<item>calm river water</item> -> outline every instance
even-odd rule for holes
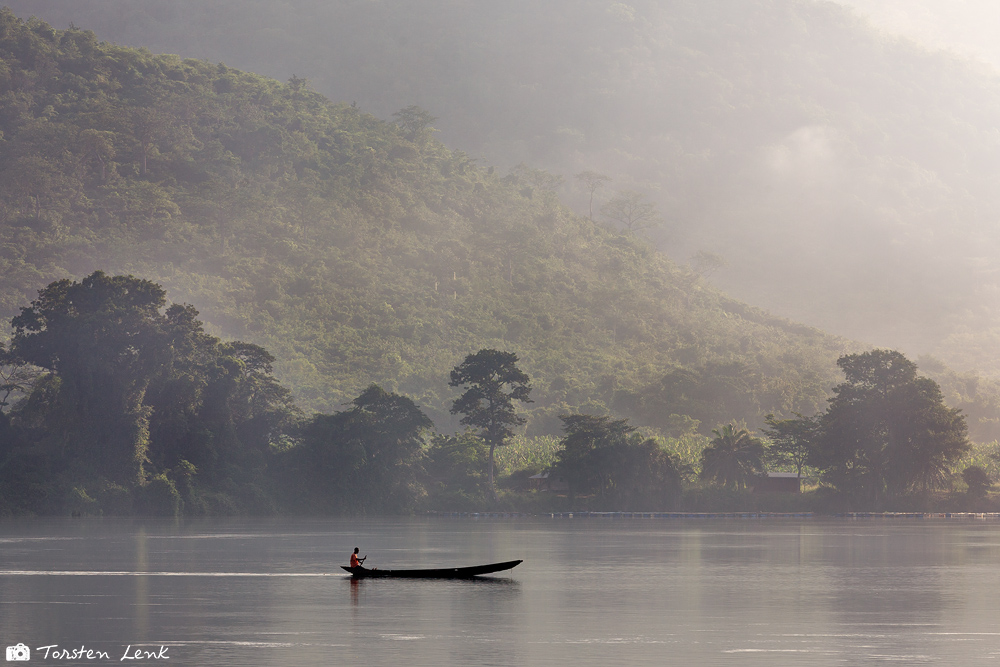
[[[121,664],[126,651],[149,651],[145,665],[407,665],[743,665],[996,664],[1000,652],[1000,521],[925,519],[487,519],[292,519],[157,523],[114,520],[0,521],[0,648],[23,642],[31,651],[31,664]],[[380,568],[466,565],[524,558],[517,569],[482,581],[353,580],[338,571],[355,545]],[[89,660],[54,659],[82,647],[95,652]]]

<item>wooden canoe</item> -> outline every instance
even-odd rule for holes
[[[369,569],[362,566],[357,567],[341,566],[344,570],[348,572],[355,578],[420,578],[457,579],[470,578],[511,569],[520,564],[523,560],[513,560],[504,562],[475,566],[452,568],[392,570],[388,569]]]

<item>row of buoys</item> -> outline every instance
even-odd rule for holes
[[[501,518],[528,518],[535,517],[536,514],[516,512],[453,512],[429,511],[425,513],[430,516],[442,517]]]
[[[727,512],[705,513],[677,512],[561,512],[546,515],[552,518],[648,518],[683,519],[730,518],[750,519],[763,518],[805,518],[814,516],[812,512],[789,513],[761,512]]]
[[[520,518],[537,517],[560,518],[659,518],[678,519],[689,518],[694,519],[717,518],[806,518],[814,516],[812,512],[790,513],[750,512],[716,513],[664,512],[566,512],[535,514],[515,512],[451,512],[429,511],[428,516],[445,517],[482,518]]]
[[[909,513],[887,512],[852,512],[848,513],[837,513],[832,516],[839,518],[864,519],[871,518],[910,518],[925,519],[929,518],[944,519],[1000,519],[1000,513],[995,512],[985,513],[955,512],[925,512]]]

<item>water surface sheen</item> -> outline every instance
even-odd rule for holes
[[[0,646],[23,642],[33,649],[31,664],[44,661],[37,648],[45,645],[101,650],[117,665],[127,645],[153,650],[165,645],[170,660],[143,664],[198,665],[575,665],[743,665],[996,664],[1000,650],[1000,521],[768,519],[764,520],[371,518],[326,520],[216,520],[154,523],[107,519],[0,521]],[[524,558],[516,570],[479,581],[353,580],[338,569],[355,545],[379,567],[450,567]]]

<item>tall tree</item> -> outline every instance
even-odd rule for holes
[[[529,395],[531,391],[529,377],[517,367],[517,354],[490,349],[483,349],[476,353],[468,355],[465,360],[451,371],[449,385],[453,387],[469,386],[463,395],[454,401],[450,410],[451,414],[464,414],[460,423],[480,429],[480,434],[489,446],[489,461],[488,474],[491,494],[497,499],[494,476],[495,461],[494,454],[496,447],[505,445],[508,439],[513,433],[512,428],[524,424],[525,418],[516,414],[514,401],[530,403]]]
[[[561,416],[565,436],[562,442],[562,448],[557,454],[556,470],[567,480],[571,495],[595,493],[603,498],[613,487],[612,464],[616,451],[622,449],[628,438],[636,429],[624,419],[614,420],[609,417],[579,414]]]
[[[352,409],[331,415],[316,415],[304,430],[302,452],[294,452],[299,461],[298,475],[310,482],[311,497],[307,509],[315,512],[318,506],[333,510],[357,512],[409,512],[421,491],[418,484],[419,462],[423,452],[423,433],[434,425],[411,399],[394,393],[387,392],[374,383],[352,401]]]
[[[432,124],[438,119],[419,106],[411,105],[394,113],[393,117],[403,132],[405,138],[416,143],[422,143],[429,139],[433,131]]]
[[[812,450],[818,436],[818,425],[816,419],[804,417],[796,412],[796,418],[780,420],[771,413],[764,418],[768,428],[763,431],[765,436],[770,440],[770,445],[767,449],[767,456],[772,462],[780,464],[790,464],[794,466],[799,477],[801,478],[803,469],[812,454]]]
[[[663,508],[671,503],[680,486],[681,467],[676,459],[651,439],[643,439],[625,419],[617,420],[604,416],[575,414],[561,416],[566,434],[562,442],[563,447],[557,454],[555,470],[569,482],[571,494],[595,494],[597,503],[606,503],[609,507],[638,509]]]
[[[143,479],[143,467],[147,460],[150,409],[143,399],[152,379],[161,373],[171,354],[171,338],[185,333],[174,325],[183,308],[175,305],[161,313],[166,303],[164,290],[157,284],[130,276],[108,276],[98,271],[79,282],[60,280],[39,291],[39,297],[13,319],[12,352],[24,360],[56,374],[60,378],[59,399],[63,443],[71,457],[118,483],[137,484]]]
[[[575,178],[583,187],[588,194],[589,198],[589,218],[593,221],[593,202],[596,191],[612,180],[611,178],[603,174],[588,170],[576,174]]]
[[[764,471],[764,461],[765,449],[760,439],[756,438],[746,429],[730,423],[721,428],[712,431],[715,436],[710,445],[701,452],[701,478],[708,480],[713,480],[726,486],[739,489],[747,487],[752,479]]]
[[[827,412],[819,420],[820,432],[813,462],[825,470],[825,477],[839,487],[878,509],[886,499],[914,490],[923,491],[941,486],[946,480],[949,465],[969,449],[965,419],[960,410],[945,407],[939,386],[931,379],[917,375],[917,366],[898,351],[876,349],[868,352],[843,356],[837,361],[847,380],[836,387]]]
[[[658,226],[662,221],[654,203],[650,201],[640,192],[628,190],[618,193],[601,207],[601,213],[607,218],[625,228],[630,235],[645,229]]]

